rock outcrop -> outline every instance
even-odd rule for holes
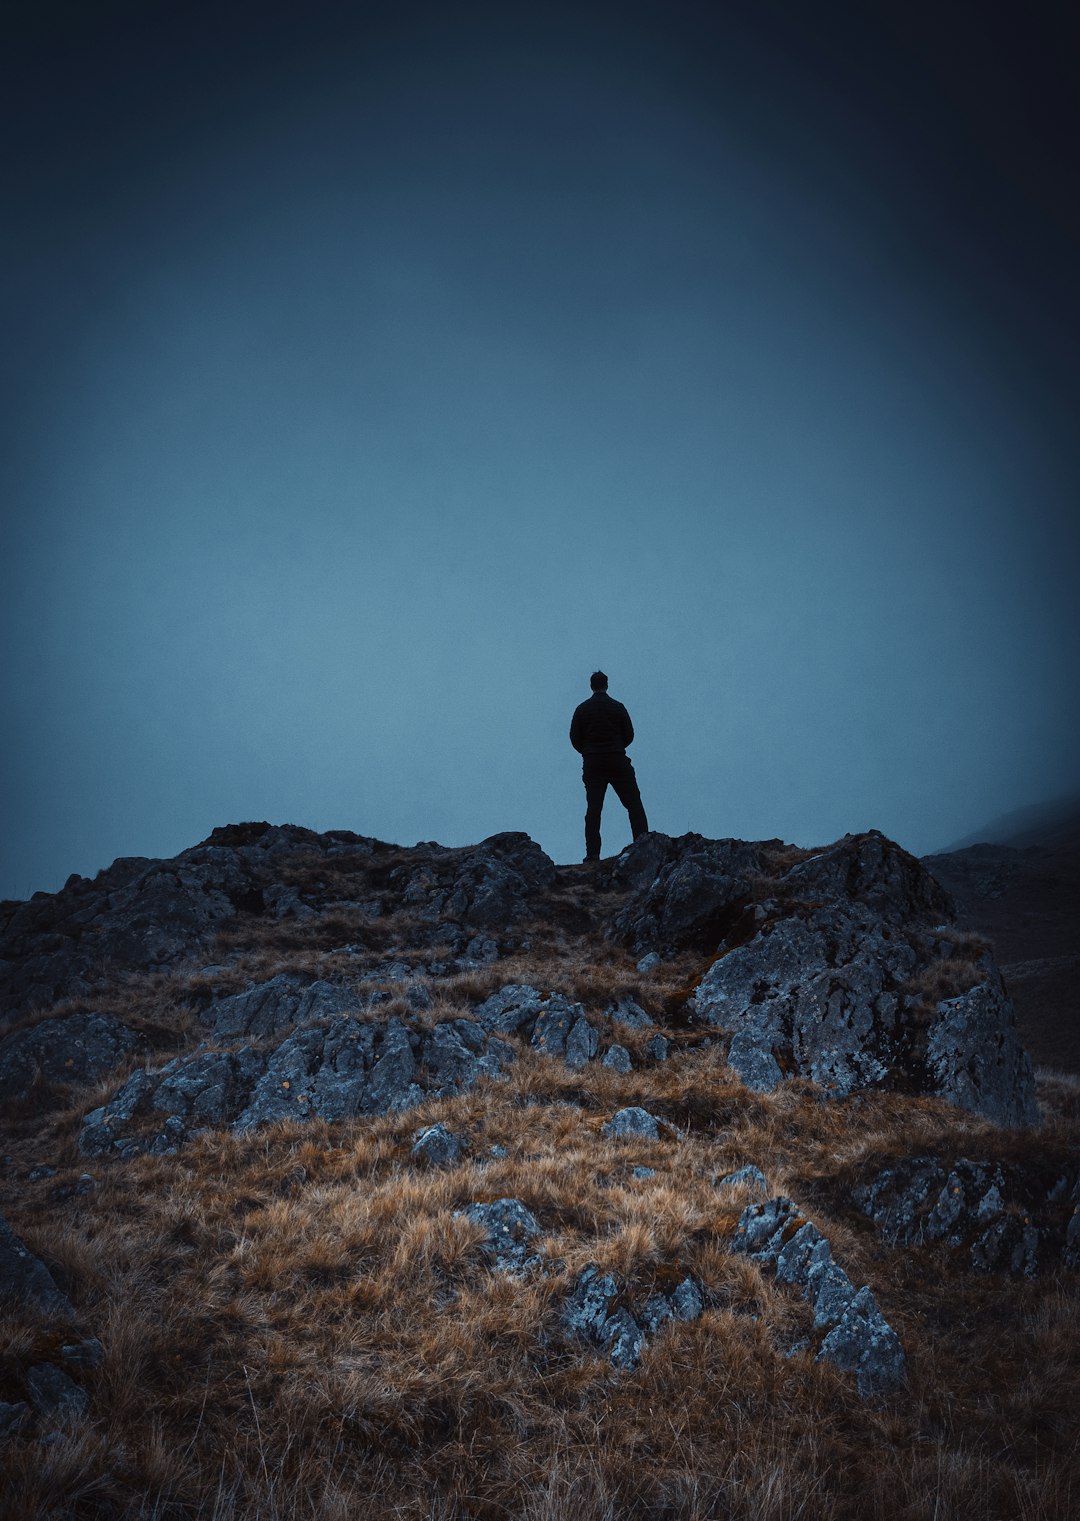
[[[949,958],[949,931],[936,920],[949,909],[948,898],[919,863],[885,838],[873,833],[845,841],[787,871],[760,910],[760,924],[751,937],[724,946],[697,986],[692,1002],[696,1017],[730,1037],[729,1060],[749,1087],[765,1093],[791,1075],[807,1076],[837,1098],[865,1088],[892,1087],[935,1095],[1006,1125],[1032,1123],[1036,1117],[1032,1068],[1018,1043],[1012,1011],[993,963],[986,957],[976,986],[926,1012],[924,996],[912,987],[918,971]]]
[[[1075,1163],[1060,1170],[1051,1183],[1014,1163],[958,1158],[951,1161],[920,1155],[893,1161],[854,1189],[853,1199],[875,1223],[886,1241],[904,1247],[940,1244],[963,1254],[973,1271],[1033,1277],[1043,1265],[1059,1261],[1072,1268],[1080,1267],[1077,1245],[1080,1240],[1080,1176]]]
[[[855,1375],[860,1395],[865,1398],[897,1392],[906,1383],[906,1361],[899,1338],[881,1313],[868,1286],[857,1289],[841,1266],[834,1260],[828,1240],[791,1199],[778,1194],[765,1202],[747,1205],[739,1220],[732,1248],[774,1268],[778,1280],[795,1288],[813,1309],[813,1330],[823,1334],[815,1356]]]
[[[0,1041],[0,1098],[25,1097],[38,1081],[50,1084],[86,1084],[97,1080],[112,1071],[144,1044],[139,1035],[111,1016],[92,1012],[84,1012],[41,1022],[13,1033]]]

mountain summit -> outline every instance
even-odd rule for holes
[[[0,909],[0,1089],[9,1119],[0,1192],[0,1287],[18,1307],[0,1398],[3,1461],[19,1515],[89,1513],[63,1492],[94,1494],[101,1515],[165,1514],[503,1517],[752,1515],[768,1473],[784,1514],[810,1474],[816,1516],[846,1516],[871,1491],[878,1515],[938,1514],[920,1443],[954,1466],[956,1513],[1001,1514],[996,1476],[958,1464],[971,1430],[939,1413],[944,1388],[961,1406],[992,1364],[1004,1384],[1035,1336],[1032,1303],[1062,1326],[1080,1259],[1078,1124],[1073,1089],[1035,1081],[990,944],[958,923],[952,898],[924,865],[874,830],[811,852],[782,844],[648,834],[601,865],[557,867],[527,835],[505,832],[471,847],[411,846],[262,822],[226,826],[172,860],[121,859],[96,876]],[[971,1306],[994,1303],[978,1367],[971,1363]],[[1044,1499],[1058,1480],[1040,1446]],[[1020,1483],[1027,1455],[1017,1452],[1004,1486]],[[835,1407],[849,1436],[820,1426]],[[1057,1379],[1076,1375],[1063,1351]]]

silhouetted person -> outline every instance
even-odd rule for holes
[[[649,829],[632,764],[625,752],[635,735],[627,709],[607,694],[608,677],[599,670],[589,678],[593,695],[575,709],[570,729],[570,742],[583,758],[582,774],[586,792],[587,809],[585,819],[586,862],[599,860],[601,849],[600,819],[607,786],[611,785],[627,810],[634,840]]]

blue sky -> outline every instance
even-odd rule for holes
[[[812,843],[876,826],[918,852],[941,847],[998,813],[1073,786],[1078,771],[1075,469],[1067,360],[1077,311],[1066,274],[1077,231],[1044,179],[1028,180],[965,109],[973,82],[837,9],[833,38],[785,32],[777,8],[625,7],[530,8],[329,8],[267,30],[252,53],[238,7],[209,51],[196,28],[163,36],[129,6],[106,7],[64,51],[62,22],[27,22],[24,62],[41,88],[10,107],[27,145],[16,189],[20,226],[10,245],[5,630],[4,878],[0,893],[21,897],[127,854],[170,855],[227,822],[262,817],[395,839],[467,843],[501,829],[524,828],[560,861],[580,859],[583,791],[565,730],[597,664],[639,729],[632,755],[654,828]],[[627,842],[625,814],[609,799],[604,852]],[[865,88],[867,62],[881,66],[878,95]]]

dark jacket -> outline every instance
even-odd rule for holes
[[[621,755],[634,739],[634,730],[627,709],[605,692],[596,692],[575,709],[570,729],[570,743],[583,756],[602,755]]]

